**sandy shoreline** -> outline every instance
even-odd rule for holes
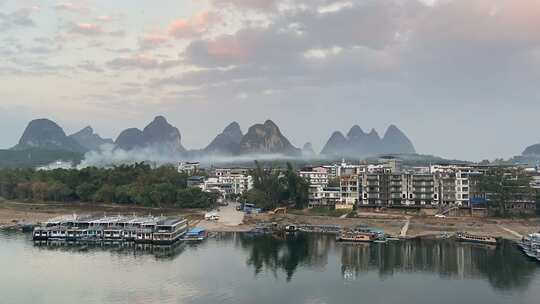
[[[29,223],[35,224],[56,216],[68,214],[102,214],[173,215],[186,217],[195,226],[203,227],[213,232],[240,232],[247,231],[262,223],[330,225],[339,225],[345,228],[351,228],[361,224],[384,230],[389,235],[408,237],[417,237],[437,235],[462,231],[493,236],[513,240],[517,240],[522,235],[540,231],[540,219],[504,219],[463,217],[459,218],[438,218],[423,216],[409,216],[392,214],[370,213],[361,213],[355,218],[341,218],[333,217],[290,214],[282,215],[270,215],[266,214],[246,216],[242,221],[236,224],[204,221],[204,211],[169,208],[154,208],[112,205],[72,203],[67,204],[61,203],[54,204],[32,203],[27,203],[0,201],[0,228],[15,227],[20,224]],[[404,228],[408,221],[408,227]]]

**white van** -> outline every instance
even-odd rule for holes
[[[216,212],[209,212],[211,213],[206,213],[205,216],[205,220],[210,221],[215,221],[219,220],[220,217],[219,216]]]

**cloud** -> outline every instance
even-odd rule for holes
[[[263,11],[268,11],[277,8],[279,0],[212,0],[212,3],[219,7],[228,6],[232,6],[243,9],[249,9]]]
[[[106,65],[113,69],[120,70],[138,69],[147,70],[152,70],[156,69],[161,70],[166,70],[177,66],[180,64],[180,60],[158,60],[154,58],[144,55],[135,55],[137,56],[125,57],[117,58],[108,62]]]
[[[192,40],[183,54],[186,63],[198,67],[198,70],[167,77],[152,83],[162,85],[193,85],[210,90],[225,84],[238,86],[239,91],[246,92],[262,90],[270,84],[281,89],[291,89],[309,86],[332,88],[341,85],[378,82],[396,83],[427,98],[438,96],[461,98],[489,99],[496,90],[497,99],[518,95],[538,95],[535,83],[540,71],[540,2],[531,0],[517,2],[513,1],[462,0],[440,1],[427,5],[419,1],[322,1],[272,18],[268,26],[255,26],[248,23],[236,33]],[[226,1],[218,3],[242,7],[243,2]],[[517,92],[510,87],[519,87],[523,89]]]
[[[99,73],[104,72],[104,69],[102,68],[94,62],[92,61],[86,61],[82,63],[81,63],[77,66],[78,68],[88,72],[94,72]]]
[[[169,35],[177,39],[187,39],[201,36],[208,33],[213,26],[221,21],[221,18],[216,14],[212,12],[208,11],[203,11],[188,19],[178,19],[173,22],[169,27],[168,31]]]
[[[61,2],[53,5],[53,6],[56,10],[61,11],[72,13],[76,13],[85,15],[91,12],[91,10],[89,7],[79,3],[67,2]]]
[[[41,9],[37,6],[33,6],[31,7],[21,8],[17,10],[10,13],[4,13],[0,12],[0,32],[8,30],[12,28],[21,27],[19,28],[30,27],[34,27],[35,23],[30,16]]]
[[[143,49],[154,49],[162,46],[166,44],[169,40],[167,36],[159,34],[144,34],[143,36],[139,37],[138,43],[140,48]]]
[[[90,23],[73,23],[70,28],[70,33],[75,34],[86,36],[96,36],[104,34],[105,32],[102,28],[102,27],[96,24]]]

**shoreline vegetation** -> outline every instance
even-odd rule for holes
[[[115,204],[129,206],[138,206],[168,208],[198,208],[203,209],[212,208],[217,205],[218,193],[203,192],[200,188],[188,187],[189,174],[181,173],[173,166],[162,166],[154,168],[144,163],[138,163],[133,165],[124,165],[107,168],[88,167],[80,170],[72,169],[44,170],[24,169],[6,169],[0,170],[0,197],[14,201],[63,202],[80,202],[92,204]]]
[[[403,232],[403,228],[408,221],[408,228],[403,238],[436,237],[445,233],[452,233],[463,231],[512,240],[519,240],[521,235],[540,231],[540,218],[516,218],[512,219],[492,218],[458,217],[436,218],[432,216],[425,216],[419,215],[413,216],[391,213],[376,213],[360,212],[352,218],[307,211],[296,211],[285,214],[261,214],[247,215],[239,225],[229,225],[204,221],[204,215],[205,211],[200,209],[186,209],[175,207],[162,208],[141,206],[130,206],[114,204],[102,204],[50,202],[22,202],[0,199],[0,230],[14,228],[26,224],[34,224],[45,221],[54,217],[69,214],[106,214],[169,215],[182,216],[188,219],[193,226],[201,226],[213,232],[245,232],[261,224],[267,223],[321,225],[338,225],[344,228],[352,228],[359,225],[365,225],[383,230],[390,235],[398,236]]]

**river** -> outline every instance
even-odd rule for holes
[[[540,300],[540,264],[526,258],[509,241],[495,247],[455,243],[448,240],[414,240],[365,245],[336,244],[332,236],[300,234],[281,238],[269,236],[254,237],[243,234],[221,234],[200,244],[180,244],[170,247],[137,246],[132,244],[68,245],[62,243],[34,244],[28,234],[0,232],[0,304],[49,303],[190,303],[205,304],[224,303],[267,304],[378,303],[425,304],[462,303],[526,303],[537,304]]]

